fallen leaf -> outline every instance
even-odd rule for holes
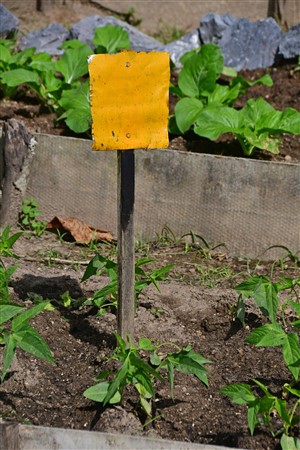
[[[106,241],[111,242],[113,241],[113,237],[111,232],[94,227],[88,225],[76,218],[63,218],[55,216],[46,226],[46,230],[51,231],[58,230],[61,234],[68,233],[78,243],[84,244],[88,244],[93,241],[93,242],[100,241]]]

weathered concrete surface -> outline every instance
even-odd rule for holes
[[[300,210],[297,206],[300,198],[300,165],[294,164],[272,163],[242,158],[225,157],[168,150],[136,150],[136,192],[135,223],[136,237],[142,239],[154,239],[166,223],[178,237],[192,230],[213,243],[225,242],[230,254],[251,258],[259,255],[268,247],[275,244],[284,245],[294,251],[300,250]],[[42,220],[50,220],[56,215],[64,217],[76,217],[91,225],[110,230],[117,236],[117,151],[92,152],[90,140],[85,140],[44,135],[36,135],[37,144],[31,167],[26,197],[32,196],[39,202],[43,215]],[[271,258],[275,255],[270,250],[265,256]]]
[[[32,426],[17,424],[0,424],[0,450],[96,450],[189,450],[231,450],[227,447],[219,446],[166,440],[149,438],[143,438],[140,436],[132,436],[118,434],[56,428]]]

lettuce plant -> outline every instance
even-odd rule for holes
[[[262,98],[255,100],[251,98],[241,110],[234,109],[234,104],[239,95],[244,94],[248,88],[258,83],[271,86],[273,82],[268,74],[253,82],[249,82],[240,76],[236,76],[226,85],[218,83],[220,74],[224,72],[223,57],[220,49],[214,44],[206,44],[196,51],[188,52],[181,60],[184,66],[179,74],[178,87],[171,86],[171,92],[181,97],[175,107],[175,116],[170,118],[170,132],[183,134],[190,130],[196,134],[214,141],[226,133],[232,133],[238,140],[245,155],[250,156],[256,148],[269,151],[275,154],[279,153],[280,140],[279,135],[285,133],[300,134],[300,113],[294,109],[288,108],[281,112],[276,110]]]

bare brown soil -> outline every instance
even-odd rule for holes
[[[258,428],[253,437],[248,434],[245,408],[232,405],[230,401],[219,393],[219,388],[232,382],[250,382],[254,378],[262,380],[274,393],[278,393],[284,382],[290,380],[290,374],[282,363],[282,357],[279,348],[253,348],[243,342],[251,329],[263,323],[262,317],[249,301],[246,327],[233,320],[232,309],[237,300],[237,293],[232,287],[252,274],[265,274],[278,280],[279,276],[299,277],[299,268],[289,260],[270,263],[228,258],[222,247],[213,251],[197,243],[187,251],[183,243],[167,240],[162,236],[157,242],[140,248],[135,257],[149,255],[155,259],[154,267],[175,263],[169,280],[161,283],[159,292],[150,286],[140,298],[135,319],[135,338],[147,337],[158,342],[172,342],[182,347],[191,344],[194,349],[213,362],[209,366],[209,388],[204,387],[195,377],[178,373],[175,377],[175,401],[171,401],[168,383],[156,382],[157,399],[153,406],[153,415],[158,418],[144,428],[145,418],[135,405],[136,397],[131,389],[127,390],[121,405],[104,407],[84,398],[82,392],[93,383],[93,377],[109,366],[106,359],[115,346],[114,334],[117,330],[116,316],[112,311],[98,318],[90,307],[82,309],[57,307],[54,311],[44,311],[31,322],[45,339],[52,351],[57,365],[51,365],[19,350],[6,379],[1,387],[0,416],[2,420],[56,427],[125,433],[143,436],[153,436],[174,440],[223,445],[256,450],[275,449],[278,443],[265,428]],[[94,291],[105,285],[109,280],[104,277],[93,277],[84,283],[79,283],[87,263],[96,250],[70,243],[62,243],[54,235],[45,233],[40,239],[26,234],[15,244],[15,251],[20,256],[19,267],[13,278],[11,290],[13,300],[30,307],[33,294],[58,301],[67,290],[73,298],[91,297]],[[115,256],[114,246],[100,245],[98,251]],[[7,265],[16,261],[5,259]]]

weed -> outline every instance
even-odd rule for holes
[[[31,198],[29,199],[24,199],[22,203],[22,208],[19,220],[20,224],[23,229],[27,229],[33,232],[36,236],[40,237],[45,230],[46,222],[39,221],[38,218],[42,215],[38,208],[38,203]]]
[[[158,31],[153,34],[153,37],[158,40],[162,42],[163,44],[167,44],[176,40],[180,39],[185,33],[185,31],[180,29],[175,25],[170,25],[170,24],[163,21],[160,21]]]
[[[232,269],[226,265],[222,265],[214,267],[206,266],[195,264],[196,271],[198,272],[201,285],[203,285],[208,288],[213,288],[223,280],[225,279],[232,278],[234,274]]]
[[[204,258],[211,259],[214,252],[217,248],[222,247],[226,247],[224,243],[220,243],[216,245],[210,245],[206,239],[200,235],[195,233],[191,230],[189,233],[185,234],[181,237],[181,239],[185,238],[189,236],[191,242],[185,241],[185,253],[187,253],[192,250],[196,250],[200,252],[200,253]]]

